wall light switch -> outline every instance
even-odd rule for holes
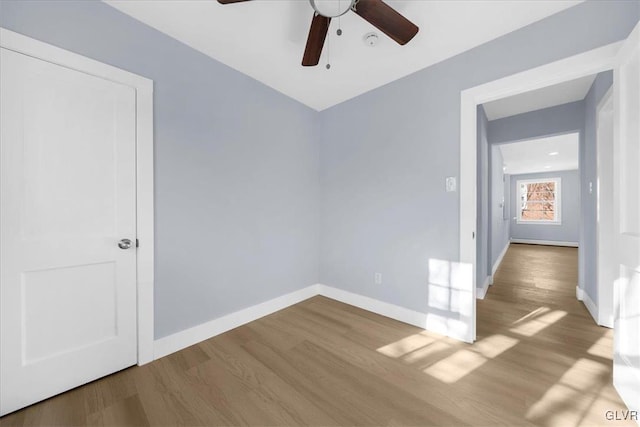
[[[382,284],[382,274],[380,273],[374,273],[374,283],[377,284]]]
[[[449,192],[455,192],[456,190],[456,177],[447,177],[446,180],[446,191]]]

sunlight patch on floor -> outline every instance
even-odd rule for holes
[[[473,349],[488,358],[494,358],[516,345],[520,340],[500,334],[495,334],[477,342],[473,345]]]
[[[443,342],[438,341],[417,350],[402,357],[402,360],[410,364],[413,364],[424,360],[437,354],[451,349],[451,345],[449,345]]]
[[[416,334],[409,336],[395,342],[379,348],[376,350],[382,354],[389,357],[398,358],[420,349],[434,342],[434,338],[425,336],[421,334]]]
[[[596,414],[594,402],[598,401],[597,408],[606,407],[606,400],[600,399],[600,391],[607,383],[610,370],[606,365],[589,359],[581,358],[552,386],[548,389],[540,399],[530,407],[526,414],[527,419],[543,425],[549,425],[578,426],[589,419],[604,422],[604,412]]]
[[[426,368],[424,372],[446,383],[454,383],[483,365],[491,359],[496,357],[517,344],[520,340],[499,334],[496,334],[479,341],[471,347],[467,349],[460,350]]]
[[[596,356],[608,359],[613,361],[613,352],[612,350],[613,346],[612,341],[613,341],[612,337],[605,335],[597,340],[587,351],[587,353]]]
[[[546,307],[539,307],[539,308],[529,313],[517,320],[513,322],[514,325],[522,322],[530,318],[535,317],[548,312],[550,311],[550,308]]]
[[[448,357],[432,365],[423,371],[423,372],[432,376],[446,383],[454,383],[481,366],[489,360],[480,354],[470,350],[461,350]]]
[[[553,324],[567,315],[567,312],[562,310],[555,310],[550,312],[537,316],[529,320],[527,320],[510,329],[511,332],[530,337],[538,333],[549,326]]]
[[[577,360],[571,368],[565,372],[558,382],[587,392],[594,390],[590,389],[595,385],[604,385],[610,372],[610,368],[604,364],[590,359],[582,358]]]

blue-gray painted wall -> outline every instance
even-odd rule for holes
[[[582,100],[574,102],[525,113],[490,121],[488,125],[488,139],[491,144],[499,144],[510,143],[575,132],[583,133],[584,123],[584,104]]]
[[[488,232],[489,236],[489,258],[488,273],[491,274],[494,266],[500,255],[508,244],[510,237],[510,215],[511,197],[509,175],[504,173],[504,160],[499,146],[494,144],[489,146],[491,153],[489,166],[490,176],[489,215],[490,219]],[[505,207],[503,213],[503,203]]]
[[[156,242],[155,337],[161,337],[318,281],[428,313],[428,259],[458,261],[459,193],[444,192],[445,176],[459,176],[460,90],[611,43],[626,37],[640,17],[640,3],[631,1],[588,1],[341,104],[319,114],[98,1],[5,1],[0,2],[0,24],[4,27],[148,77],[155,81]],[[383,272],[383,285],[373,285],[373,272]],[[459,317],[452,311],[443,316]]]
[[[510,175],[511,195],[511,214],[510,235],[512,239],[542,240],[579,243],[580,205],[580,174],[578,170],[560,171],[530,174]],[[553,224],[518,224],[514,218],[517,217],[517,210],[519,206],[518,197],[517,181],[528,179],[543,179],[546,178],[561,178],[561,223],[557,225]]]
[[[445,177],[459,176],[460,134],[460,92],[465,89],[626,38],[639,18],[640,4],[636,2],[587,1],[571,8],[322,112],[323,137],[321,147],[321,282],[333,286],[419,311],[452,318],[460,317],[454,308],[445,312],[435,312],[429,306],[429,259],[456,263],[459,259],[459,193],[445,193]],[[374,272],[382,272],[383,285],[374,285]]]
[[[1,1],[0,26],[138,74],[154,80],[155,184],[155,336],[159,338],[318,282],[318,120],[316,112],[260,83],[212,59],[99,1]]]
[[[477,204],[476,245],[476,286],[481,288],[487,278],[491,274],[490,263],[490,237],[491,233],[489,216],[490,180],[489,172],[486,165],[490,164],[489,151],[490,149],[487,134],[488,120],[484,109],[480,104],[477,109],[477,196],[476,200]]]
[[[597,196],[596,192],[597,184],[597,133],[596,128],[597,124],[596,113],[597,105],[613,84],[613,70],[598,74],[584,101],[585,120],[584,143],[581,150],[581,205],[584,215],[580,232],[583,244],[582,249],[584,256],[584,274],[580,282],[581,286],[593,301],[598,302],[597,275]],[[589,185],[591,181],[593,192],[589,192]]]

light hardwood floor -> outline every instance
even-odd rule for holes
[[[626,409],[611,384],[612,331],[596,326],[583,305],[574,298],[577,275],[577,249],[512,244],[484,301],[478,301],[478,341],[471,346],[322,297],[316,297],[142,367],[133,367],[1,418],[1,426],[37,425],[96,426],[135,425],[197,425],[378,426],[539,425],[543,426],[620,425],[605,418],[605,412]]]

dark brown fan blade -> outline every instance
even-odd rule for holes
[[[221,4],[228,4],[240,2],[251,1],[249,0],[219,0],[217,1]]]
[[[331,19],[315,13],[312,21],[302,62],[302,66],[316,66],[319,62]]]
[[[361,0],[357,3],[354,11],[360,16],[401,45],[403,45],[410,41],[420,29],[414,24],[381,0]]]

